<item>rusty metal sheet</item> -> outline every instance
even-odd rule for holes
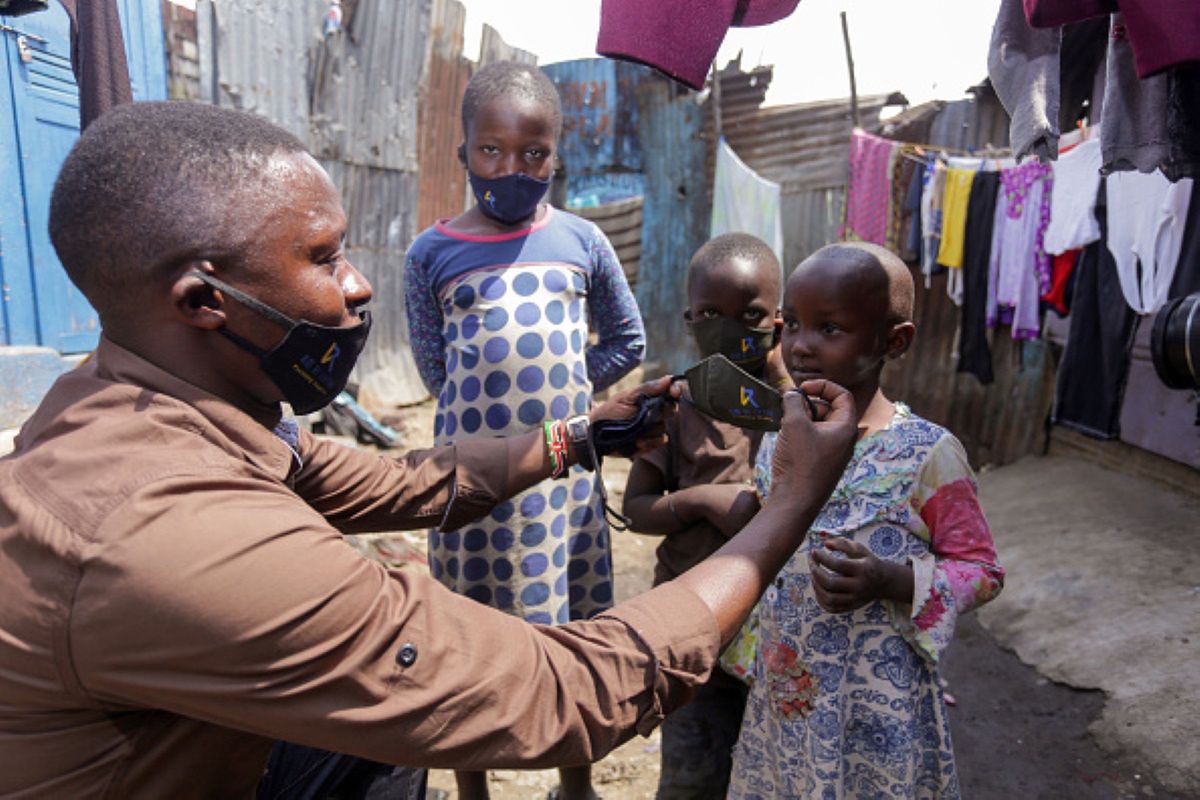
[[[563,111],[563,127],[557,152],[568,177],[568,201],[571,206],[593,205],[642,194],[643,188],[641,177],[642,157],[638,136],[636,91],[639,81],[651,72],[648,68],[626,62],[595,58],[544,65],[543,69],[558,88]]]
[[[417,228],[424,229],[439,219],[455,216],[463,211],[466,195],[466,174],[457,156],[457,145],[462,139],[460,116],[462,96],[470,76],[470,61],[463,56],[465,8],[459,0],[433,0],[425,69],[422,78],[418,120],[420,190]]]

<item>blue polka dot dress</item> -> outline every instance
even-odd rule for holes
[[[437,389],[436,443],[447,444],[469,436],[509,436],[541,427],[545,420],[566,418],[589,410],[593,388],[588,326],[598,310],[588,304],[596,288],[595,235],[609,251],[607,240],[590,224],[562,212],[552,212],[541,222],[515,236],[466,237],[441,225],[424,232],[410,252],[405,276],[410,329],[422,376]],[[609,540],[595,476],[575,466],[564,480],[548,480],[497,506],[488,517],[457,531],[429,533],[430,564],[433,575],[452,590],[535,623],[552,624],[588,618],[611,606],[613,594]],[[642,334],[635,304],[636,342],[620,338],[610,343],[630,352],[630,367],[640,359]],[[422,364],[421,348],[434,330],[440,335],[432,337],[433,364]],[[630,290],[616,267],[625,293]]]

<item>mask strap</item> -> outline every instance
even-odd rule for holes
[[[195,277],[231,296],[237,301],[284,328],[289,330],[297,325],[295,321],[270,306],[223,281],[205,273],[196,270],[189,274]],[[228,335],[236,341],[244,342],[245,340],[230,332]],[[219,329],[224,333],[225,329]]]

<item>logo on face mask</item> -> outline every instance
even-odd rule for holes
[[[266,351],[225,327],[217,330],[237,346],[258,357],[264,370],[296,414],[308,414],[325,406],[345,388],[358,357],[364,346],[371,327],[370,312],[359,311],[360,324],[348,327],[322,325],[304,320],[294,320],[270,306],[211,276],[196,271],[195,276],[287,330],[286,334],[276,346]]]
[[[485,179],[468,170],[468,179],[480,208],[485,215],[506,225],[513,225],[532,216],[537,210],[538,204],[549,188],[551,181],[547,179],[537,179],[520,172],[493,179]]]
[[[741,350],[743,354],[756,354],[757,351],[755,347],[755,339],[747,337],[742,339],[741,346]]]
[[[779,430],[783,412],[782,396],[768,385],[757,380],[738,367],[722,354],[714,354],[686,371],[691,401],[700,411],[714,418],[740,427],[761,430]]]

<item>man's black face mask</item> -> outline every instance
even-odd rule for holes
[[[331,327],[303,320],[294,320],[270,306],[211,276],[195,271],[195,276],[263,316],[288,330],[278,345],[267,352],[224,327],[218,331],[236,345],[259,358],[263,368],[296,414],[309,414],[326,406],[345,388],[352,370],[366,342],[371,326],[369,311],[359,311],[361,324],[351,327]]]

